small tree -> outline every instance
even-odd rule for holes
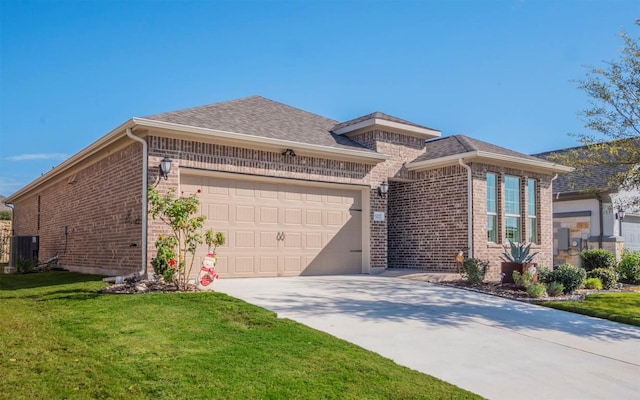
[[[166,237],[155,243],[159,251],[158,255],[154,260],[159,264],[166,262],[168,265],[160,265],[161,268],[175,269],[173,277],[181,290],[185,290],[192,271],[197,247],[202,244],[205,238],[210,249],[212,245],[218,246],[224,243],[224,235],[220,232],[214,233],[210,228],[205,234],[203,239],[202,231],[206,217],[201,215],[195,216],[198,212],[200,203],[196,193],[186,196],[178,196],[175,189],[170,189],[165,195],[161,195],[155,187],[148,188],[149,212],[153,219],[159,219],[168,225],[172,231],[171,239]],[[178,258],[176,260],[166,258],[174,255]],[[166,269],[161,273],[167,277]],[[173,251],[174,246],[177,247],[177,252]],[[167,247],[172,250],[167,253]]]
[[[611,188],[624,188],[632,191],[640,188],[640,40],[623,31],[620,36],[625,44],[618,59],[605,63],[605,67],[590,67],[585,78],[578,81],[578,86],[589,98],[591,106],[580,113],[586,128],[591,132],[574,134],[584,146],[550,156],[553,161],[577,168],[573,176],[580,177],[588,177],[600,173],[604,167],[613,174],[608,184]],[[640,198],[631,195],[628,199],[618,200],[625,209],[640,206]],[[584,190],[603,190],[599,186]],[[636,25],[640,27],[640,20],[636,20]]]

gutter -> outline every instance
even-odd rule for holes
[[[141,269],[139,273],[140,277],[145,277],[147,274],[147,242],[148,210],[148,196],[147,192],[148,172],[148,146],[146,141],[138,136],[134,136],[130,127],[126,127],[126,135],[133,140],[142,144],[143,148],[142,186],[142,240],[141,244],[142,250],[142,262]]]
[[[473,209],[472,176],[472,171],[470,166],[464,163],[462,158],[458,158],[458,162],[460,166],[464,167],[467,171],[467,180],[468,202],[468,246],[469,244],[468,258],[474,258],[473,228]]]

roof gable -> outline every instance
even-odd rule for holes
[[[331,130],[334,134],[347,136],[372,129],[376,129],[386,130],[399,133],[404,135],[413,136],[426,139],[430,139],[441,135],[440,131],[424,126],[396,117],[380,112],[375,112],[335,125]]]
[[[459,158],[466,162],[473,161],[478,161],[501,165],[512,165],[522,169],[550,173],[567,172],[573,169],[562,166],[537,157],[528,155],[463,135],[453,135],[447,137],[426,141],[425,152],[407,165],[407,169],[414,170],[428,168],[441,165],[457,163]]]
[[[254,136],[322,146],[371,152],[370,150],[347,137],[332,134],[331,129],[336,125],[337,121],[259,96],[252,96],[245,98],[143,117],[143,119],[160,121],[175,124]]]

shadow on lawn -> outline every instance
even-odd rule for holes
[[[65,271],[50,271],[46,272],[27,274],[22,274],[0,275],[0,291],[10,291],[24,289],[42,288],[46,287],[86,282],[99,282],[104,277],[99,275],[91,275]]]
[[[621,339],[640,340],[640,328],[585,316],[464,290],[427,283],[389,278],[362,278],[355,276],[350,280],[343,280],[316,278],[299,278],[289,291],[276,293],[258,291],[254,296],[256,303],[276,312],[284,317],[298,313],[311,313],[329,317],[336,314],[345,314],[374,322],[412,321],[433,327],[446,326],[463,327],[473,322],[498,328],[508,328],[515,331],[555,331],[577,336],[613,340]]]

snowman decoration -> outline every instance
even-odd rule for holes
[[[205,257],[202,264],[201,268],[199,272],[197,284],[197,289],[203,291],[209,291],[213,290],[213,282],[220,277],[215,271],[215,267],[217,260],[215,252],[209,252]]]

